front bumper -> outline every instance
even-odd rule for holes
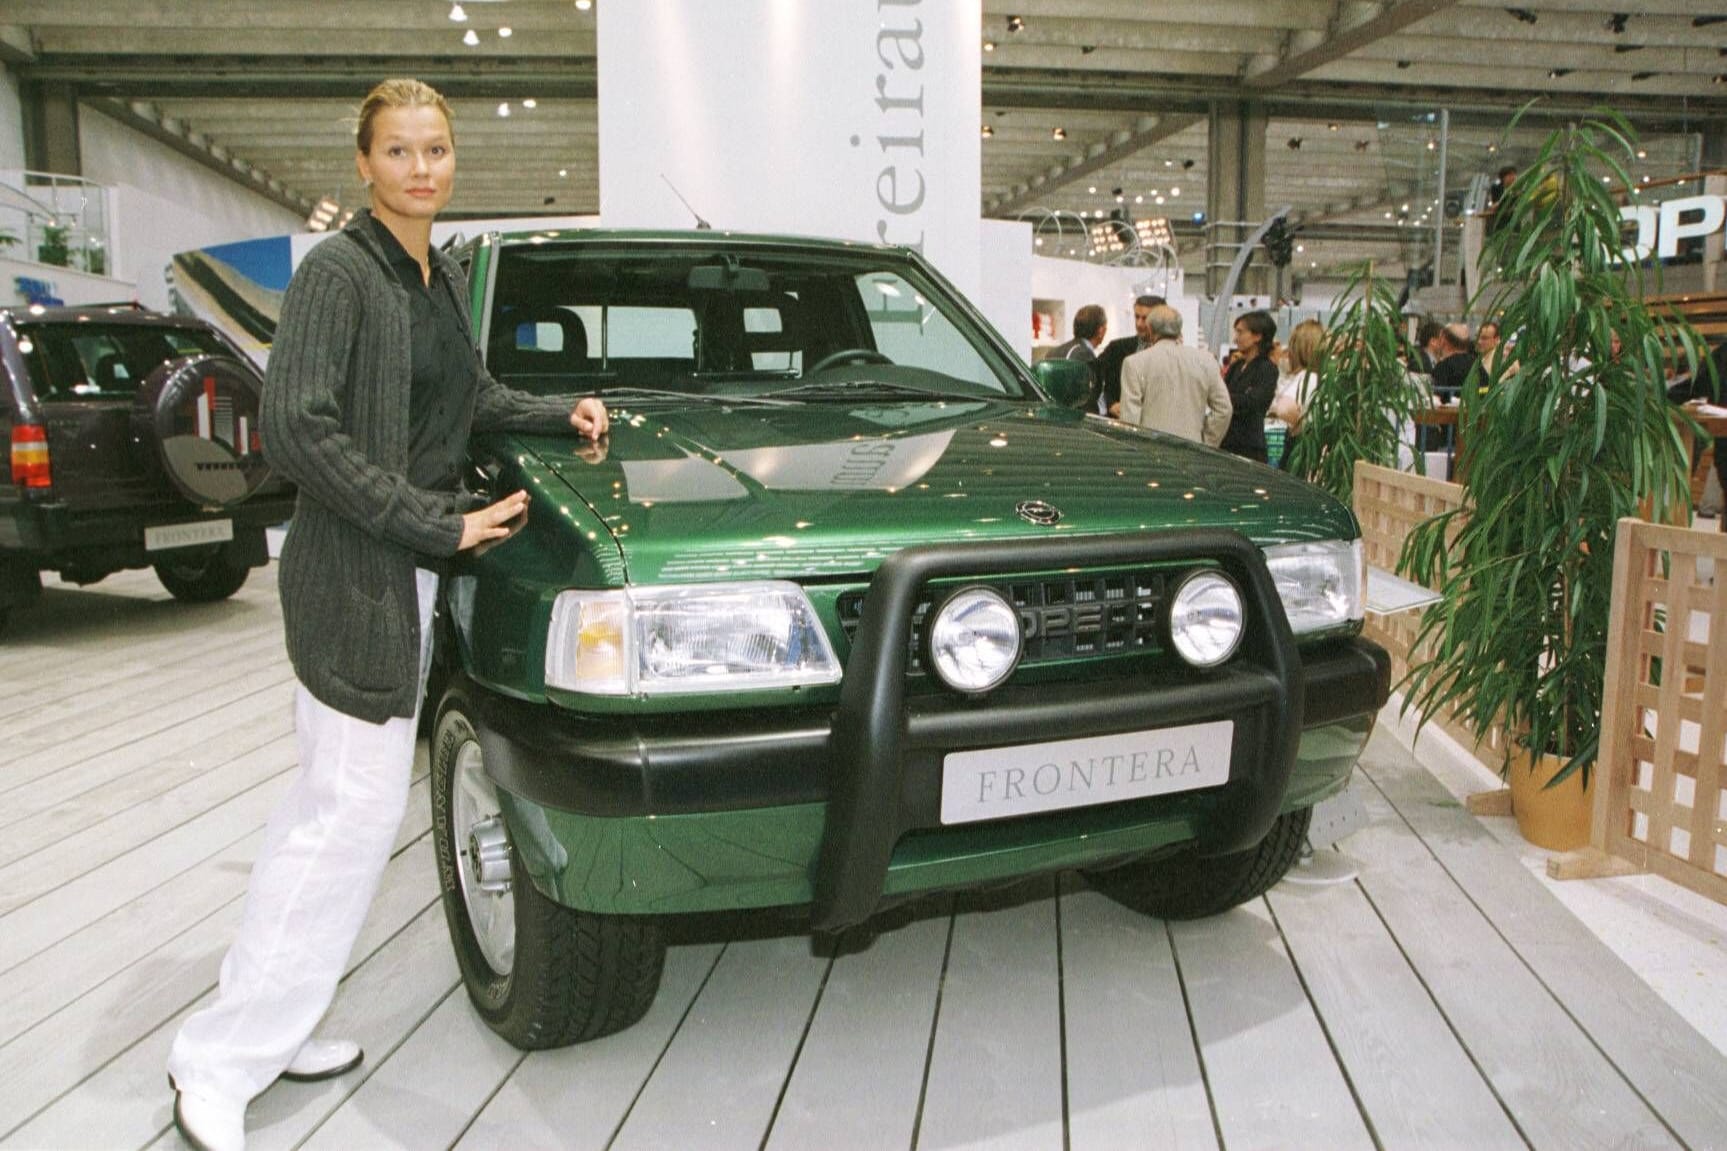
[[[886,561],[872,583],[866,620],[854,642],[838,707],[659,717],[646,723],[575,717],[561,709],[476,692],[475,719],[488,771],[501,789],[516,845],[537,885],[558,902],[595,911],[648,913],[811,902],[816,928],[833,930],[867,919],[886,897],[1113,860],[1192,842],[1212,854],[1237,850],[1260,840],[1280,811],[1306,806],[1342,787],[1389,691],[1389,660],[1382,649],[1364,640],[1340,638],[1297,650],[1257,548],[1235,533],[1210,531],[1058,541],[1067,563],[1096,565],[1176,556],[1213,561],[1235,578],[1249,604],[1249,638],[1231,663],[1208,674],[1173,668],[1122,679],[1003,687],[981,705],[946,695],[906,697],[905,640],[917,586],[953,571],[982,575],[1027,565],[1026,545],[908,548]],[[940,823],[942,761],[951,752],[1157,728],[1226,718],[1235,722],[1229,783],[1222,787],[956,827]]]

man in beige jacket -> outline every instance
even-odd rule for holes
[[[1163,306],[1152,309],[1149,319],[1153,345],[1127,358],[1122,370],[1121,421],[1181,436],[1215,448],[1231,423],[1232,404],[1217,360],[1210,353],[1181,345],[1182,317],[1173,307]]]

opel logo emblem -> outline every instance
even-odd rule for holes
[[[1052,505],[1040,500],[1031,500],[1018,503],[1015,508],[1016,515],[1031,523],[1044,526],[1054,525],[1062,519],[1062,512]]]

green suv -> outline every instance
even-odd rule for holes
[[[1297,860],[1313,804],[1343,788],[1389,690],[1386,653],[1360,638],[1365,573],[1355,518],[1332,497],[1272,469],[1075,410],[1087,389],[1086,365],[1055,360],[1032,371],[916,252],[869,245],[732,234],[583,232],[488,236],[461,248],[490,370],[505,383],[538,393],[599,392],[612,408],[612,433],[600,442],[508,433],[475,440],[469,483],[480,496],[527,490],[531,511],[514,537],[453,569],[442,608],[445,660],[432,737],[434,826],[445,909],[468,992],[491,1027],[520,1048],[557,1047],[629,1026],[657,991],[667,916],[766,906],[806,907],[812,931],[839,933],[904,898],[1072,867],[1148,915],[1212,915],[1265,891]]]

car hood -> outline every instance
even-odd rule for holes
[[[1097,534],[1187,526],[1233,528],[1258,543],[1352,537],[1359,533],[1349,510],[1320,490],[1273,470],[1181,440],[1042,404],[1010,401],[946,400],[941,402],[617,407],[610,436],[600,444],[552,437],[526,437],[523,443],[595,510],[617,540],[632,584],[836,576],[870,572],[891,552],[913,544]]]

